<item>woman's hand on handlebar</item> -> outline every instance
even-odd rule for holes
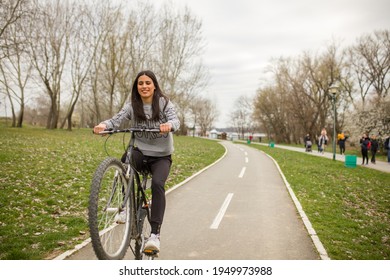
[[[98,124],[97,126],[95,126],[93,130],[94,134],[98,134],[103,131],[107,128],[106,124],[102,123]]]
[[[163,134],[168,133],[173,131],[172,128],[172,124],[170,123],[162,123],[164,124],[160,124],[160,126],[157,130],[159,129],[161,134]],[[107,130],[107,125],[103,123],[100,123],[93,128],[93,133],[95,134],[99,134],[102,132]],[[105,136],[106,134],[107,133],[103,133],[102,136]],[[142,131],[146,131],[149,129],[144,129],[146,130],[139,130]],[[124,131],[119,131],[119,130],[116,132],[126,132]],[[156,130],[156,129],[150,129],[151,131]],[[137,128],[133,128],[136,130],[137,130]]]
[[[160,124],[160,133],[167,133],[171,132],[172,128],[172,124],[170,123],[162,123],[164,124]]]

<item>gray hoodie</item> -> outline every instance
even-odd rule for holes
[[[102,122],[109,128],[117,129],[124,120],[131,120],[131,127],[146,128],[159,128],[160,124],[169,122],[175,132],[180,128],[180,122],[177,117],[175,109],[171,101],[165,106],[166,102],[164,98],[160,98],[160,116],[158,121],[150,120],[152,113],[152,105],[144,105],[144,111],[148,121],[136,121],[132,107],[130,103],[125,104],[121,111],[110,119]],[[173,137],[172,132],[164,134],[145,132],[134,133],[136,138],[135,145],[141,150],[144,155],[158,157],[170,155],[174,151],[173,142]]]

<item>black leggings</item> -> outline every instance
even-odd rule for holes
[[[362,149],[361,151],[363,159],[362,165],[363,163],[364,165],[365,159],[367,164],[368,164],[368,150],[366,149]]]
[[[377,150],[371,150],[372,157],[371,158],[371,162],[374,163],[376,162],[376,156]]]
[[[152,182],[151,186],[152,194],[151,221],[151,233],[159,234],[163,219],[166,205],[165,190],[164,186],[169,174],[172,162],[171,155],[160,157],[156,157],[146,156],[142,154],[138,149],[133,152],[133,158],[135,166],[138,170],[146,168],[151,172],[152,176]],[[122,161],[124,162],[123,158],[122,156]]]
[[[166,205],[165,192],[164,186],[169,174],[171,165],[172,164],[171,155],[163,157],[149,157],[145,156],[146,159],[152,174],[152,187],[151,185],[152,193],[152,200],[151,221],[152,233],[158,234],[160,232],[160,228],[162,224]]]
[[[340,142],[339,144],[340,150],[340,154],[344,154],[345,152],[345,143],[344,142]]]

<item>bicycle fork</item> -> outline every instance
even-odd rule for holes
[[[116,213],[123,210],[125,203],[124,205],[124,201],[121,205],[120,209],[117,208],[119,207],[110,207],[114,197],[117,190],[118,184],[119,179],[120,181],[119,173],[120,172],[116,171],[114,177],[114,178],[111,189],[111,193],[109,198],[107,202],[105,207],[103,208],[103,212],[112,213]]]

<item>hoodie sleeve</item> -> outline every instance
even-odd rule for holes
[[[107,125],[107,128],[111,129],[109,128],[115,129],[119,128],[123,121],[126,120],[131,120],[132,118],[132,108],[130,103],[127,103],[117,114],[110,119],[102,122],[103,123]]]
[[[174,106],[172,102],[170,101],[168,101],[168,103],[164,111],[164,113],[167,119],[167,122],[171,124],[174,131],[177,131],[180,127],[180,121],[178,117]]]

